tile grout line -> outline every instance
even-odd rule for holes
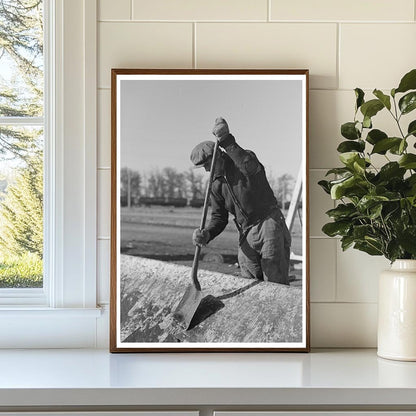
[[[337,22],[337,28],[336,39],[337,45],[336,64],[337,84],[337,90],[339,90],[340,84],[340,70],[341,64],[340,60],[341,54],[341,47],[340,43],[341,39],[341,32],[340,34],[341,28],[341,24]]]
[[[193,22],[192,43],[192,68],[196,69],[197,65],[196,48],[196,34],[197,26],[196,28],[197,23],[195,22]]]
[[[241,19],[230,20],[232,19],[224,20],[217,19],[203,20],[197,20],[187,19],[183,20],[173,19],[133,19],[100,19],[96,21],[99,23],[165,23],[169,24],[186,23],[213,23],[211,24],[220,23],[245,23],[249,24],[264,23],[291,24],[305,24],[309,25],[322,24],[333,24],[331,25],[339,24],[372,25],[396,24],[401,25],[405,24],[414,25],[414,20],[399,20],[395,21],[387,20],[372,21],[372,20],[367,21],[363,20],[347,20],[343,21],[339,20],[272,20],[268,21],[268,18],[264,19],[245,20]],[[133,6],[131,12],[132,14],[134,11]]]
[[[318,240],[322,239],[331,240],[340,240],[340,237],[330,237],[324,234],[321,235],[309,236],[309,240]]]
[[[338,307],[336,306],[355,305],[366,305],[370,306],[372,305],[377,306],[378,302],[373,302],[367,301],[363,302],[357,301],[343,301],[339,302],[319,301],[314,301],[310,300],[311,305],[326,305],[333,306]]]
[[[330,305],[338,306],[341,305],[376,305],[379,303],[376,301],[342,301],[338,302],[324,301],[311,301],[311,304]]]
[[[133,1],[135,0],[130,0],[130,20],[133,21]]]
[[[335,274],[334,279],[335,277],[334,288],[334,292],[333,296],[335,304],[336,303],[338,303],[338,259],[337,252],[338,254],[337,248],[340,243],[340,240],[337,240],[335,245],[334,243],[334,251],[335,269]]]
[[[267,3],[267,22],[271,22],[271,0],[268,0]]]

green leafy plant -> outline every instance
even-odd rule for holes
[[[336,175],[334,180],[320,180],[319,185],[337,202],[337,207],[326,212],[333,221],[324,225],[322,229],[325,234],[332,237],[340,236],[343,251],[351,247],[373,255],[382,255],[392,262],[398,259],[416,259],[416,159],[414,137],[416,137],[416,120],[404,122],[405,116],[416,109],[416,69],[413,69],[402,78],[397,88],[393,88],[389,96],[377,88],[373,92],[374,97],[366,102],[364,90],[355,88],[356,99],[354,120],[343,124],[341,128],[341,134],[345,140],[340,143],[337,149],[343,166],[329,170],[326,175]],[[373,127],[373,117],[381,111],[387,111],[395,121],[395,132],[390,134]],[[385,159],[384,165],[375,162],[375,158]]]

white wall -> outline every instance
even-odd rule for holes
[[[352,120],[354,113],[354,87],[362,87],[369,95],[374,88],[389,90],[397,85],[402,75],[410,69],[416,67],[416,47],[415,0],[211,0],[99,0],[98,7],[98,293],[99,304],[107,305],[109,300],[110,221],[110,68],[310,68],[310,147],[309,164],[310,170],[311,324],[312,347],[376,347],[377,279],[379,271],[389,266],[386,260],[369,256],[353,251],[342,253],[337,240],[326,238],[320,230],[326,219],[324,212],[334,204],[315,183],[324,177],[325,170],[337,164],[336,150],[340,124]],[[107,327],[104,321],[99,334],[99,345],[107,348]],[[386,125],[389,121],[382,119],[381,124]]]

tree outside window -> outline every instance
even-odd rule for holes
[[[39,0],[0,0],[0,288],[26,288],[43,287],[43,190],[44,106],[43,2]]]

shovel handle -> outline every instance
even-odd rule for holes
[[[203,210],[200,226],[201,231],[205,228],[207,213],[208,212],[209,198],[211,193],[212,185],[214,177],[214,172],[217,158],[218,154],[219,140],[216,140],[212,159],[208,186],[205,195]],[[197,277],[198,266],[199,262],[199,258],[201,250],[201,247],[197,245],[195,251],[192,269],[191,275],[195,288],[200,291],[201,287]]]
[[[209,202],[209,198],[211,193],[212,185],[214,177],[214,173],[216,162],[218,155],[219,140],[216,140],[212,159],[210,171],[209,181],[207,189],[205,195],[203,210],[203,212],[200,225],[200,230],[203,230],[205,227],[206,220],[208,209]]]

